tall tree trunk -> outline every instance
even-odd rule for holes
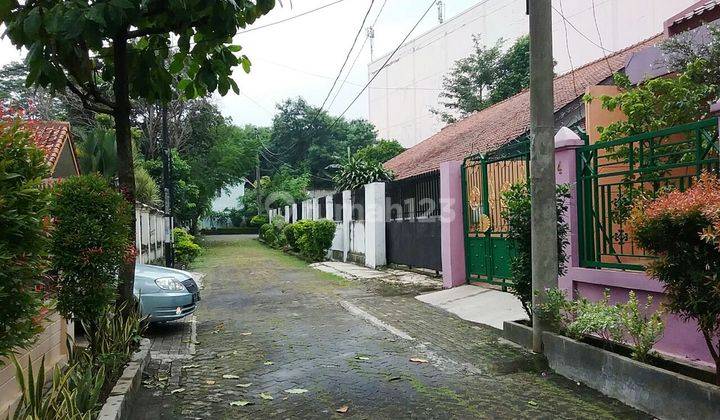
[[[113,85],[113,89],[116,106],[114,114],[118,161],[118,174],[120,190],[133,209],[132,213],[130,230],[132,243],[135,243],[135,188],[134,167],[131,138],[130,123],[130,109],[127,56],[127,42],[123,33],[114,38],[113,47],[115,74],[115,79]],[[125,308],[129,310],[133,295],[134,272],[135,260],[134,256],[129,256],[122,265],[119,272],[118,293],[117,301],[118,305],[126,304]]]

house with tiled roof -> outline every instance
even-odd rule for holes
[[[527,136],[530,128],[530,90],[524,90],[516,95],[447,126],[434,135],[385,163],[385,167],[393,171],[397,179],[407,178],[437,170],[442,162],[461,160],[473,154],[488,152]],[[589,87],[605,84],[611,84],[613,74],[624,69],[629,60],[634,54],[660,42],[664,36],[658,35],[651,38],[556,77],[554,82],[555,125],[557,129],[564,127],[584,126],[584,108],[583,97]]]
[[[58,179],[80,174],[80,170],[75,149],[71,137],[70,124],[67,122],[55,121],[33,121],[30,125],[33,134],[32,138],[36,145],[44,151],[46,162],[50,168],[50,179]]]

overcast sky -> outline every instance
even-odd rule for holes
[[[301,96],[317,107],[323,102],[360,26],[372,0],[344,0],[336,4],[295,19],[239,35],[236,39],[253,63],[250,75],[237,68],[234,77],[241,89],[241,95],[230,94],[218,100],[222,112],[239,125],[248,124],[269,125],[275,112],[275,104],[287,98]],[[375,27],[374,57],[379,57],[393,50],[417,21],[430,4],[430,0],[374,0],[370,14],[364,27],[377,20]],[[333,104],[325,107],[333,114],[339,114],[346,108],[368,79],[367,66],[370,60],[370,43],[367,42]],[[281,0],[283,8],[276,0],[276,8],[249,28],[265,25],[332,3],[337,0]],[[475,4],[479,0],[444,0],[446,19],[453,16]],[[6,38],[0,42],[0,65],[22,58],[22,54],[13,47]],[[367,97],[364,93],[345,115],[351,118],[367,118]],[[438,24],[437,10],[434,6],[412,35],[411,39]],[[347,67],[354,61],[365,38],[365,29],[364,28],[350,57]],[[346,77],[344,73],[337,85]]]

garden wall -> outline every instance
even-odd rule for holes
[[[138,252],[138,262],[147,264],[164,257],[165,223],[164,212],[152,207],[137,203],[136,208],[136,245]]]
[[[51,373],[53,368],[59,364],[63,364],[67,361],[68,355],[66,344],[68,335],[73,336],[73,324],[54,312],[46,316],[45,330],[37,336],[37,341],[28,349],[19,351],[15,355],[25,370],[27,366],[28,356],[30,356],[34,370],[38,369],[43,357],[45,358],[46,379]],[[0,358],[0,419],[4,419],[11,414],[21,397],[21,393],[16,381],[15,368],[11,361],[5,358]]]

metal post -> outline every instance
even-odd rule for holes
[[[172,231],[173,226],[172,205],[171,159],[171,153],[169,139],[167,116],[168,113],[167,104],[163,104],[162,109],[163,165],[163,180],[164,202],[164,226],[165,230],[164,239],[164,249],[165,263],[167,267],[174,267],[174,253]]]
[[[556,288],[558,283],[557,250],[557,216],[555,202],[555,173],[553,71],[551,0],[534,0],[529,2],[530,44],[531,136],[531,230],[533,309],[545,301],[547,288]],[[533,351],[542,353],[542,332],[547,329],[547,323],[539,317],[538,310],[533,311]]]

